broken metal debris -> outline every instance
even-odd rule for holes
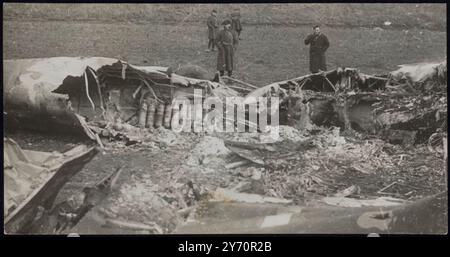
[[[374,199],[367,199],[361,200],[352,198],[344,197],[326,197],[321,200],[327,204],[345,207],[352,207],[373,206],[377,207],[382,206],[395,206],[400,205],[405,203],[405,201],[403,200],[390,197],[381,197]]]
[[[64,153],[55,152],[51,153],[42,152],[27,150],[23,150],[12,139],[4,138],[4,185],[5,189],[4,200],[5,231],[9,234],[18,234],[27,233],[34,222],[39,213],[51,210],[55,199],[58,193],[64,185],[68,181],[78,172],[82,169],[84,165],[92,159],[98,151],[96,148],[80,145]]]
[[[84,187],[81,191],[76,194],[71,196],[66,200],[58,203],[51,210],[45,210],[35,217],[32,226],[30,226],[28,233],[31,234],[65,234],[80,222],[79,221],[95,207],[101,204],[110,193],[115,189],[117,189],[117,181],[120,175],[123,171],[124,167],[117,168],[113,173],[108,175],[94,185]]]
[[[250,161],[249,166],[262,167],[262,176],[264,183],[264,193],[273,196],[291,199],[300,204],[308,194],[330,195],[335,194],[337,190],[344,194],[350,193],[366,195],[371,194],[376,195],[378,191],[392,181],[378,187],[373,187],[369,181],[379,181],[379,179],[414,176],[422,176],[416,173],[428,172],[426,176],[432,177],[442,173],[447,168],[442,165],[440,157],[435,155],[424,146],[416,147],[414,151],[405,149],[400,145],[393,145],[379,139],[356,140],[352,137],[340,135],[340,129],[336,127],[332,129],[323,128],[308,132],[306,130],[296,143],[281,138],[281,142],[268,144],[263,142],[240,143],[238,148],[236,143],[226,144],[232,152],[241,158]],[[345,180],[348,189],[337,186],[339,180]],[[436,163],[436,166],[424,168],[426,164]],[[408,161],[404,157],[404,151],[408,151]],[[405,192],[401,191],[401,196],[411,191],[411,187]],[[365,179],[367,184],[361,184]],[[358,181],[356,186],[352,181]],[[361,181],[358,177],[366,178]],[[248,166],[242,168],[246,170]],[[235,169],[239,171],[240,167]]]
[[[256,194],[237,193],[230,190],[219,188],[214,192],[213,198],[209,200],[212,201],[216,201],[233,202],[256,203],[282,203],[287,204],[292,202],[291,200],[281,199],[276,198],[272,197],[264,197],[260,195]]]
[[[350,196],[354,194],[358,195],[360,193],[361,189],[360,190],[359,186],[358,186],[353,185],[345,189],[334,194],[335,197],[346,197]]]
[[[210,214],[200,219],[188,222],[178,227],[174,233],[181,234],[233,234],[244,233],[259,234],[274,233],[281,234],[304,233],[316,233],[320,234],[327,233],[350,234],[358,233],[363,234],[375,233],[382,234],[446,234],[448,224],[447,219],[448,211],[446,207],[448,193],[444,192],[411,203],[377,207],[370,206],[350,207],[325,206],[321,205],[290,208],[277,204],[220,203],[209,203],[208,208]]]
[[[90,138],[97,137],[91,135],[108,136],[112,127],[115,131],[127,130],[127,126],[133,126],[150,129],[162,127],[169,128],[173,114],[170,106],[172,99],[181,96],[191,98],[195,89],[202,89],[205,95],[212,95],[221,98],[228,96],[236,96],[240,94],[225,85],[207,80],[186,77],[173,73],[168,67],[144,66],[135,66],[116,59],[96,57],[85,58],[59,57],[36,59],[6,60],[4,64],[5,68],[4,89],[4,107],[9,125],[16,125],[33,124],[34,129],[46,129],[50,125],[55,124],[66,127],[72,130],[80,129],[79,120],[74,114],[84,117],[88,127],[82,126]],[[94,131],[88,132],[89,128]]]
[[[77,208],[65,202],[55,208],[60,218],[56,230],[35,229],[49,233],[170,233],[207,231],[197,225],[218,206],[233,206],[247,210],[237,215],[249,224],[264,224],[257,228],[247,227],[245,232],[331,232],[349,223],[353,232],[378,226],[375,220],[391,219],[391,209],[375,214],[363,208],[374,206],[417,206],[403,203],[442,191],[442,186],[435,176],[445,174],[446,152],[447,125],[446,62],[427,65],[422,64],[403,66],[397,71],[378,75],[366,75],[353,68],[342,68],[275,83],[259,88],[230,77],[219,77],[209,81],[203,71],[194,67],[174,70],[165,67],[135,66],[115,59],[101,58],[51,58],[6,62],[10,73],[5,81],[6,117],[18,121],[46,116],[53,123],[75,126],[112,154],[144,150],[166,154],[146,158],[163,163],[149,174],[143,171],[133,173],[128,180],[93,203],[85,204],[85,193],[103,190],[84,189]],[[212,95],[220,97],[246,95],[244,103],[251,103],[253,97],[276,96],[281,98],[279,109],[281,126],[258,127],[258,133],[176,133],[170,130],[171,118],[177,115],[170,104],[174,97],[184,96],[192,100],[195,88],[202,89],[202,96]],[[295,207],[309,205],[314,200],[339,206],[349,219],[338,218],[335,226],[323,219],[308,217],[312,224],[286,227],[300,212]],[[233,223],[223,226],[211,216],[208,232],[225,233],[245,229]],[[271,210],[269,215],[253,219],[246,214],[259,208]],[[361,206],[366,214],[349,216],[345,206]],[[423,227],[424,231],[442,231],[435,228],[442,219]],[[35,117],[22,114],[24,106],[34,111]],[[403,229],[386,230],[384,226],[380,232],[411,231]],[[379,193],[401,198],[379,197]],[[55,212],[42,211],[50,218]],[[192,221],[199,229],[188,228]],[[238,122],[254,126],[246,120]],[[136,214],[129,218],[130,209]],[[327,211],[320,207],[317,213]],[[52,103],[56,96],[58,105]],[[279,132],[279,137],[274,137],[274,132]]]
[[[43,125],[39,122],[50,119],[46,124],[63,124],[72,128],[79,127],[79,117],[72,114],[83,116],[89,127],[82,126],[89,137],[102,145],[99,137],[117,136],[117,132],[127,134],[130,126],[149,129],[162,127],[170,128],[174,110],[170,105],[174,98],[181,95],[192,97],[194,88],[203,89],[203,95],[212,95],[222,97],[243,94],[242,90],[252,90],[246,96],[244,103],[250,103],[254,97],[267,96],[278,96],[282,98],[280,109],[282,113],[281,123],[293,126],[299,129],[307,129],[313,124],[323,126],[339,126],[347,130],[355,129],[373,134],[383,134],[388,141],[404,143],[424,143],[437,128],[446,125],[446,92],[441,85],[446,84],[446,62],[428,64],[402,65],[400,69],[387,74],[377,75],[366,75],[353,68],[340,68],[271,84],[260,88],[232,78],[222,77],[222,83],[182,76],[172,72],[171,68],[148,66],[135,66],[115,59],[94,57],[84,58],[57,57],[44,59],[5,60],[6,73],[5,80],[5,109],[10,123],[34,124],[36,129]],[[181,73],[190,75],[204,73],[188,66],[189,69],[179,69]],[[425,123],[427,126],[411,130],[411,123]],[[37,123],[22,122],[40,117]],[[418,113],[416,105],[423,105]],[[231,88],[239,88],[240,93]]]
[[[447,120],[446,73],[447,62],[429,64],[405,65],[400,69],[386,75],[370,76],[360,73],[354,69],[338,69],[328,72],[303,76],[299,78],[275,83],[259,89],[266,92],[273,89],[278,90],[278,95],[284,99],[281,103],[280,110],[285,110],[281,124],[291,125],[300,130],[310,128],[312,124],[322,126],[339,126],[347,130],[357,130],[367,133],[381,135],[387,140],[393,142],[411,144],[424,142],[438,129],[446,129]]]

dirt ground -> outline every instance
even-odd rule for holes
[[[207,42],[205,26],[195,23],[172,25],[124,22],[118,23],[51,21],[14,21],[8,20],[3,22],[3,59],[24,58],[41,58],[55,56],[99,56],[119,58],[134,64],[178,67],[185,64],[194,64],[206,68],[213,76],[217,52],[206,53]],[[336,28],[324,26],[321,30],[328,36],[331,46],[327,53],[327,62],[330,69],[337,66],[356,67],[368,74],[381,73],[395,69],[397,64],[442,60],[446,58],[447,50],[446,32],[426,30],[417,28],[387,29],[360,28],[353,26]],[[309,73],[308,68],[308,48],[303,44],[303,40],[311,30],[310,26],[248,25],[244,29],[237,53],[236,78],[260,86]],[[118,167],[125,165],[127,171],[121,178],[123,184],[132,178],[136,180],[182,165],[190,149],[194,147],[197,138],[193,138],[178,150],[164,151],[157,149],[133,148],[132,150],[101,153],[69,182],[61,192],[59,199],[63,199],[68,195],[98,181]],[[64,151],[78,143],[90,143],[83,138],[61,135],[50,135],[18,131],[7,131],[6,135],[17,141],[22,148],[50,151]],[[352,184],[367,184],[366,191],[372,193],[393,181],[395,176],[388,178],[392,170],[384,170],[382,176],[386,178],[379,184],[371,184],[370,176],[350,171],[336,179],[335,190],[340,190]],[[432,194],[446,187],[435,175],[429,177],[435,187],[422,190],[415,197]],[[352,181],[339,181],[346,177],[352,177]],[[419,176],[427,180],[425,170]],[[434,157],[432,165],[437,165],[438,159]],[[411,188],[422,186],[411,184]],[[405,171],[400,169],[397,174]],[[157,176],[156,180],[164,176]]]

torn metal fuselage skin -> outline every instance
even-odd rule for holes
[[[306,206],[288,206],[279,204],[231,202],[212,202],[208,203],[205,217],[180,225],[173,233],[177,234],[236,234],[240,233],[253,234],[268,234],[272,233],[281,234],[367,234],[375,233],[380,235],[391,234],[448,234],[448,226],[447,191],[415,201],[395,206],[381,206],[343,207],[324,205],[314,207]]]
[[[50,128],[58,128],[62,131],[66,130],[75,131],[79,131],[80,126],[74,114],[72,106],[67,94],[60,94],[53,92],[60,86],[77,78],[82,78],[86,71],[87,67],[97,69],[105,65],[110,65],[118,60],[113,59],[92,57],[94,58],[52,57],[54,58],[28,59],[4,60],[3,102],[4,114],[6,127],[12,126],[16,126],[39,130],[47,130]]]
[[[80,116],[89,122],[105,123],[110,122],[128,122],[132,125],[138,125],[137,117],[142,104],[149,101],[155,103],[170,103],[173,97],[179,95],[188,96],[192,95],[195,88],[201,89],[213,94],[238,95],[235,91],[219,83],[206,80],[189,78],[172,73],[171,68],[155,66],[135,66],[117,59],[98,57],[52,57],[54,58],[4,60],[4,85],[3,98],[5,123],[6,127],[17,126],[40,130],[46,130],[50,128],[57,128],[61,131],[81,131],[86,129]]]
[[[54,152],[50,153],[27,150],[22,150],[17,143],[10,139],[4,137],[4,203],[5,201],[4,210],[5,219],[4,221],[5,233],[10,234],[26,234],[38,215],[39,211],[47,211],[51,209],[58,193],[67,182],[85,166],[98,152],[98,148],[81,145],[63,153]]]
[[[68,97],[66,96],[51,93],[59,84],[65,78],[57,78],[58,72],[52,76],[48,76],[48,69],[54,69],[49,63],[39,59],[26,59],[22,60],[4,60],[3,65],[3,97],[4,125],[7,129],[11,126],[18,126],[32,128],[30,129],[41,128],[48,129],[48,124],[59,124],[64,127],[75,127],[76,121],[70,117],[70,111],[68,107]]]
[[[246,102],[251,102],[255,97],[264,96],[280,96],[280,124],[293,126],[299,129],[304,129],[313,124],[321,126],[337,126],[347,130],[355,130],[371,134],[376,134],[391,142],[402,143],[424,143],[438,128],[446,130],[447,117],[446,70],[446,62],[427,65],[403,65],[401,69],[387,74],[377,75],[366,75],[353,68],[339,68],[330,71],[307,75],[284,81],[276,82],[256,90],[247,95]]]

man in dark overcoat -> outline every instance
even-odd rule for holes
[[[320,32],[320,27],[317,25],[313,27],[313,33],[307,36],[304,42],[306,45],[310,44],[310,70],[313,74],[322,71],[327,71],[326,64],[326,60],[325,53],[329,47],[329,43],[328,39],[325,35]]]
[[[215,10],[213,10],[207,20],[208,34],[208,40],[209,40],[208,44],[208,48],[206,51],[210,52],[208,51],[212,50],[213,52],[216,45],[217,30],[218,32],[219,24],[217,18],[217,11]]]
[[[231,29],[237,33],[239,39],[241,39],[240,36],[241,35],[242,27],[240,19],[240,13],[238,9],[236,9],[234,13],[231,16]]]
[[[223,77],[225,69],[228,73],[228,76],[232,77],[232,72],[234,68],[234,56],[235,48],[238,42],[238,38],[236,33],[231,30],[231,21],[227,19],[221,24],[225,27],[218,33],[217,40],[218,51],[217,64],[217,69]]]

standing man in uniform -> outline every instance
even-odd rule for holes
[[[304,42],[306,45],[310,44],[310,69],[311,73],[316,73],[322,71],[327,71],[326,64],[325,52],[329,47],[329,43],[328,39],[325,35],[320,32],[320,27],[317,25],[313,27],[313,33],[307,36]]]
[[[218,33],[217,40],[218,51],[217,64],[217,69],[220,73],[220,76],[223,76],[225,69],[228,73],[228,76],[232,77],[232,73],[234,66],[234,54],[235,48],[238,42],[237,34],[231,30],[231,21],[227,19],[221,24],[225,27]]]
[[[234,13],[231,16],[231,29],[236,32],[239,39],[240,40],[241,40],[240,36],[242,29],[242,27],[240,19],[240,13],[239,9],[236,9]]]
[[[209,39],[207,52],[211,51],[215,51],[214,49],[216,45],[217,29],[218,31],[219,24],[217,18],[217,12],[216,10],[212,10],[211,14],[208,18],[207,20],[208,34],[208,39]]]

